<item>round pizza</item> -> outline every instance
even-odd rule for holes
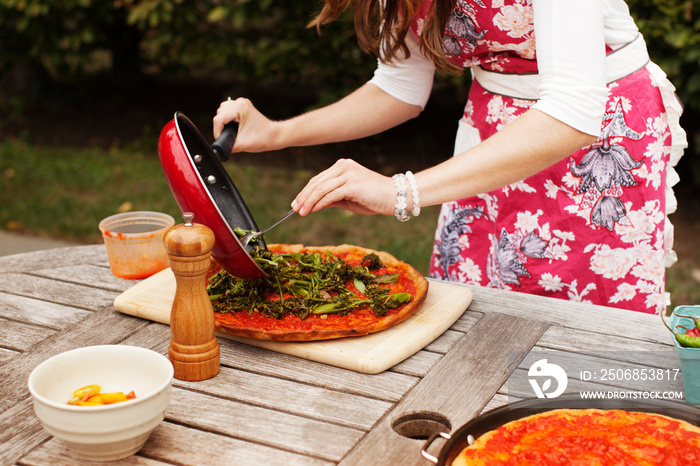
[[[263,340],[282,341],[303,341],[322,340],[365,335],[389,328],[404,320],[416,312],[424,302],[428,289],[428,281],[415,268],[385,252],[349,245],[312,247],[287,244],[272,244],[265,250],[257,247],[250,255],[267,275],[254,280],[247,280],[234,277],[222,269],[209,276],[207,289],[215,312],[215,329],[227,334]]]
[[[696,464],[700,459],[700,428],[687,422],[658,414],[617,410],[579,409],[556,409],[515,420],[482,435],[463,450],[452,462],[452,466],[500,465],[647,465]]]

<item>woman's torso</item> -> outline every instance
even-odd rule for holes
[[[646,69],[641,69],[608,87],[599,142],[568,157],[526,180],[494,191],[442,205],[430,271],[433,277],[556,297],[655,313],[664,308],[664,247],[666,170],[670,139],[663,102]],[[555,17],[569,19],[563,11],[547,17],[548,12],[574,4],[560,0],[533,0],[512,0],[458,0],[445,32],[445,46],[455,63],[464,67],[478,66],[492,72],[523,74],[561,71],[561,60],[553,64],[549,56],[538,57],[536,50],[552,51],[544,41],[570,40],[570,32],[557,23],[535,29],[535,21]],[[473,82],[458,134],[457,154],[495,133],[534,105],[537,99],[514,99],[512,94],[489,93],[478,81]],[[599,4],[579,4],[579,11],[592,8],[591,18],[601,12],[606,53],[633,41],[639,33],[622,0],[601,0]],[[459,144],[462,127],[476,130],[479,136],[463,147]],[[581,99],[591,100],[585,89],[576,91]],[[414,22],[416,35],[421,35],[421,19]],[[580,62],[579,50],[573,49],[569,52]],[[549,33],[547,37],[535,37],[535,31]]]

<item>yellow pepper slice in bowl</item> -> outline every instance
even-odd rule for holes
[[[89,385],[76,390],[73,394],[74,398],[67,403],[71,405],[86,406],[96,406],[112,404],[125,401],[136,398],[134,392],[132,391],[125,395],[123,392],[116,392],[100,393],[101,389],[100,385]]]

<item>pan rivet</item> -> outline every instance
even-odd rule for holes
[[[207,183],[210,185],[212,185],[216,183],[216,179],[213,175],[209,175],[206,179]]]
[[[202,160],[202,156],[200,154],[196,154],[193,158],[196,163],[200,163]]]

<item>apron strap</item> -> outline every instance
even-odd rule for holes
[[[477,80],[482,87],[491,93],[524,100],[539,100],[539,75],[535,73],[518,74],[512,73],[504,73],[486,70],[479,66],[471,68],[473,78]],[[646,46],[641,33],[634,40],[611,52],[606,55],[606,82],[609,84],[632,74],[647,65],[650,61]]]

